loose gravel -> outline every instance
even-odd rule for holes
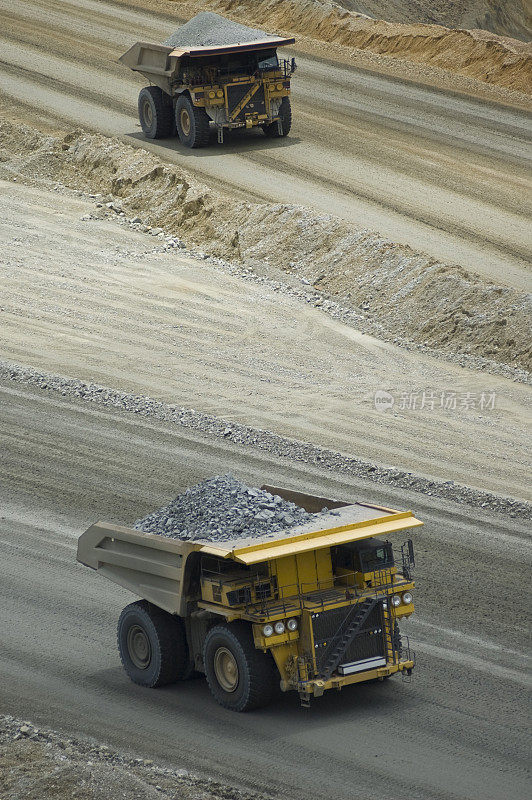
[[[42,800],[48,798],[55,800],[175,800],[264,800],[264,795],[240,790],[197,775],[174,765],[169,766],[157,763],[150,759],[118,751],[89,737],[68,737],[60,733],[8,715],[0,715],[0,800]]]
[[[0,360],[0,378],[23,384],[34,386],[69,397],[79,398],[101,405],[176,424],[182,427],[226,439],[240,445],[261,450],[292,461],[315,465],[325,470],[344,475],[351,475],[375,482],[449,500],[455,503],[484,508],[489,511],[505,514],[511,518],[532,519],[532,504],[492,493],[478,490],[449,481],[436,481],[392,467],[375,465],[357,458],[278,435],[274,433],[233,422],[229,422],[215,416],[159,401],[147,396],[138,396],[64,376],[54,375],[10,362]]]
[[[210,12],[201,12],[179,28],[165,41],[163,45],[175,47],[183,46],[190,47],[215,46],[231,45],[270,38],[268,34],[259,29],[254,29],[227,19],[220,15]]]
[[[309,513],[295,504],[261,489],[250,487],[228,474],[205,480],[187,490],[164,507],[135,522],[136,529],[169,537],[187,540],[228,541],[239,539],[267,538],[278,532],[338,513],[325,509],[320,513]]]

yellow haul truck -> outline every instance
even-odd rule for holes
[[[211,121],[218,131],[218,142],[222,142],[225,129],[260,127],[268,137],[285,137],[291,129],[290,78],[295,69],[295,60],[280,59],[277,54],[277,47],[293,44],[294,38],[269,37],[262,40],[232,45],[204,47],[174,47],[140,42],[132,46],[119,60],[134,71],[141,73],[154,84],[141,90],[138,102],[139,119],[144,135],[148,138],[167,138],[177,133],[182,143],[191,148],[204,146],[209,142]]]
[[[134,682],[151,688],[182,680],[197,671],[205,674],[214,698],[228,709],[243,711],[265,705],[279,689],[298,691],[303,706],[330,689],[338,689],[354,683],[386,678],[395,673],[410,674],[415,664],[407,642],[401,640],[398,621],[413,614],[413,546],[409,539],[394,553],[388,535],[423,524],[410,513],[364,503],[350,504],[267,485],[262,488],[315,513],[325,508],[337,510],[325,529],[322,522],[304,524],[264,538],[212,543],[174,539],[100,522],[91,526],[79,539],[77,560],[143,598],[125,607],[118,624],[119,651],[125,671]]]

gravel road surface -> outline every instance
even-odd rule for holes
[[[504,800],[528,797],[525,691],[529,688],[524,651],[527,628],[520,596],[529,574],[529,539],[523,525],[480,510],[465,509],[437,499],[354,480],[347,483],[319,471],[160,423],[8,383],[1,386],[0,448],[2,452],[0,536],[3,550],[0,566],[0,628],[2,632],[0,702],[3,711],[76,735],[80,732],[133,754],[200,771],[248,790],[265,788],[278,798],[376,798]],[[76,536],[97,518],[123,523],[144,514],[200,480],[228,469],[253,486],[268,481],[330,496],[372,501],[393,507],[411,507],[427,525],[415,535],[417,555],[417,615],[405,629],[416,651],[418,667],[411,684],[395,680],[323,696],[308,712],[300,709],[295,695],[255,714],[233,715],[214,703],[202,679],[154,692],[131,684],[121,671],[115,645],[115,623],[121,609],[132,597],[75,562]]]
[[[526,193],[530,171],[530,116],[523,112],[359,70],[349,65],[300,56],[293,84],[294,124],[290,138],[279,143],[258,136],[237,137],[223,146],[192,152],[173,140],[147,144],[141,136],[136,115],[137,94],[144,82],[115,61],[136,40],[163,41],[180,23],[174,4],[144,0],[135,4],[80,0],[59,4],[51,0],[4,0],[1,34],[0,91],[4,92],[9,113],[27,121],[48,120],[80,124],[136,143],[185,166],[236,195],[298,203],[350,220],[356,227],[375,229],[394,241],[407,243],[440,259],[455,262],[521,289],[528,284],[531,243],[528,233]]]

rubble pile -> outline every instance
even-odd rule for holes
[[[178,28],[164,43],[165,46],[180,47],[210,47],[236,44],[270,38],[268,34],[261,30],[253,28],[234,22],[215,13],[203,12],[198,14],[186,23]]]
[[[205,480],[181,494],[164,507],[135,522],[135,528],[142,531],[187,540],[228,541],[244,538],[261,538],[295,526],[315,521],[319,517],[333,515],[338,512],[324,510],[318,514],[309,513],[300,507],[266,491],[248,486],[229,474]]]

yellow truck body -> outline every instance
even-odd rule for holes
[[[423,524],[411,513],[364,503],[352,504],[266,485],[262,488],[310,511],[333,510],[332,514],[268,537],[220,542],[184,541],[99,522],[90,527],[79,539],[78,560],[172,616],[183,620],[189,662],[195,670],[209,673],[205,658],[205,643],[212,626],[238,624],[238,631],[248,628],[255,648],[273,661],[281,691],[297,690],[304,705],[330,688],[339,689],[353,683],[382,679],[399,672],[410,674],[414,664],[412,653],[399,636],[398,621],[413,614],[413,547],[410,539],[401,546],[401,559],[395,557],[388,536]]]
[[[165,138],[177,133],[182,143],[189,147],[204,147],[209,142],[209,125],[218,130],[218,141],[222,143],[224,130],[239,128],[261,128],[267,136],[286,136],[291,128],[290,79],[295,69],[295,60],[278,58],[277,48],[295,43],[294,38],[273,37],[225,46],[176,48],[144,42],[137,42],[118,59],[124,65],[148,78],[153,85],[142,90],[139,96],[139,118],[144,134],[149,138]]]

